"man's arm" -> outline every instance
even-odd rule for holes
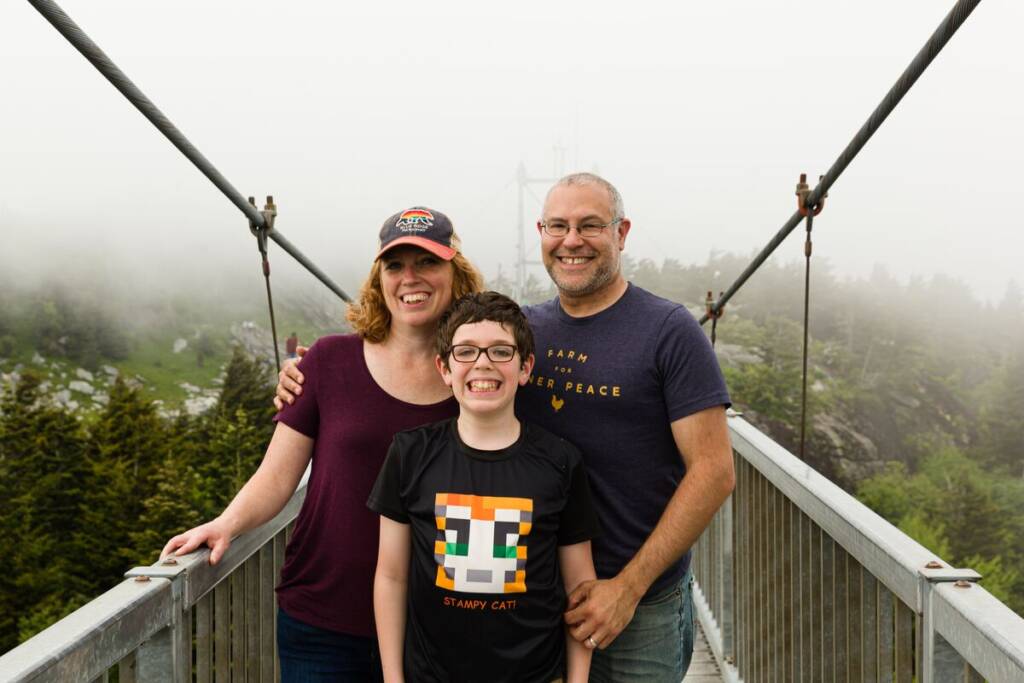
[[[397,522],[382,515],[380,519],[380,534],[379,551],[374,584],[374,610],[383,675],[385,683],[400,683],[404,681],[403,662],[404,640],[406,618],[409,562],[411,551],[411,538],[410,525]]]
[[[712,407],[672,422],[671,428],[676,445],[686,466],[686,473],[651,534],[631,561],[612,579],[587,582],[575,589],[569,599],[569,610],[565,616],[567,623],[576,625],[569,631],[577,641],[583,642],[590,635],[602,649],[608,646],[630,622],[639,601],[656,579],[694,544],[715,513],[733,490],[735,483],[732,449],[729,440],[724,407]]]
[[[593,564],[590,540],[579,543],[558,547],[558,555],[563,582],[566,592],[569,593],[584,582],[595,579],[596,575]],[[566,645],[567,683],[586,683],[588,679],[592,652],[582,644],[566,633]]]

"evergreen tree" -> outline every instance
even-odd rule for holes
[[[217,414],[234,417],[239,409],[254,419],[266,418],[268,424],[273,412],[273,384],[267,365],[248,356],[240,346],[236,346],[226,369],[221,394],[216,407]]]
[[[1018,479],[1024,479],[1024,353],[1018,352],[1014,357],[1010,357],[999,371],[990,391],[987,395],[981,417],[982,428],[980,442],[976,450],[984,461]]]
[[[93,583],[94,592],[102,591],[117,582],[127,567],[135,562],[138,554],[130,541],[130,533],[138,528],[145,502],[155,489],[154,475],[167,456],[165,428],[152,403],[118,377],[110,393],[110,400],[90,430],[89,453],[90,469],[81,504],[83,527],[77,542],[78,547],[92,558],[89,576]]]
[[[203,522],[205,518],[202,514],[202,486],[199,475],[191,465],[185,463],[180,456],[173,455],[158,466],[152,480],[154,491],[142,504],[142,511],[129,532],[133,554],[129,559],[129,564],[149,564],[156,561],[159,552],[170,537]]]
[[[0,399],[0,533],[5,543],[5,571],[0,574],[0,649],[6,649],[16,644],[20,628],[16,620],[30,614],[35,606],[46,600],[53,604],[71,604],[88,589],[81,581],[83,557],[76,554],[71,541],[80,524],[78,504],[86,469],[85,442],[78,421],[65,411],[42,400],[39,391],[39,377],[27,372],[15,386]]]

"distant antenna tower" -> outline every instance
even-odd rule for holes
[[[560,165],[556,157],[555,169],[555,178],[528,177],[524,163],[520,163],[517,170],[518,213],[516,226],[517,246],[517,255],[515,269],[515,279],[512,296],[517,301],[521,301],[526,289],[527,271],[529,265],[539,265],[541,261],[528,259],[526,252],[526,242],[528,227],[525,215],[525,194],[530,185],[542,185],[547,187],[554,183],[561,174]],[[559,149],[556,144],[555,151]]]

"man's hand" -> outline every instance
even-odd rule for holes
[[[275,407],[278,411],[282,410],[285,404],[291,405],[302,392],[303,375],[298,368],[298,364],[309,348],[301,345],[296,348],[297,359],[286,359],[279,374],[279,381],[276,387],[275,396],[273,400]]]
[[[564,617],[573,638],[590,648],[606,649],[626,627],[632,619],[642,594],[632,589],[622,577],[618,576],[612,579],[587,581],[579,585],[570,595],[568,601],[568,610]]]

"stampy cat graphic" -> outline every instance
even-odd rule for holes
[[[533,500],[526,498],[479,496],[469,494],[439,493],[435,497],[435,515],[438,532],[435,544],[435,559],[438,566],[435,585],[455,592],[488,593],[511,593],[526,592],[526,572],[527,546],[520,543],[521,537],[529,535],[532,525]]]

